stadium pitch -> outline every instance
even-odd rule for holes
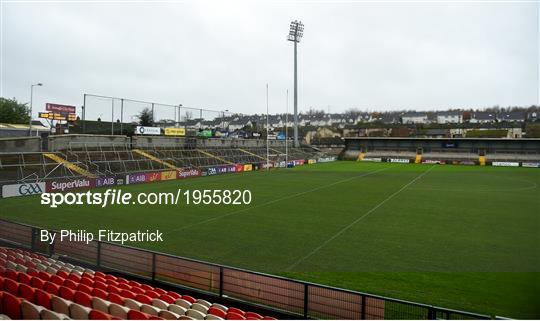
[[[128,244],[183,256],[402,299],[480,313],[517,318],[540,318],[540,282],[540,235],[540,173],[539,169],[440,165],[414,165],[349,162],[334,162],[294,168],[206,177],[117,187],[132,193],[147,192],[174,192],[178,190],[227,189],[251,190],[252,202],[248,205],[118,205],[101,208],[96,205],[76,205],[51,208],[40,204],[40,196],[0,200],[0,217],[52,229],[83,229],[93,233],[103,228],[127,232],[142,230],[161,230],[164,242],[132,243]]]

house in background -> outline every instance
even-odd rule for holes
[[[497,117],[496,113],[492,112],[476,112],[472,114],[470,121],[470,123],[492,123],[497,121]]]
[[[448,111],[446,112],[437,112],[436,115],[436,120],[437,124],[447,124],[451,123],[454,124],[462,123],[463,121],[463,116],[461,112],[459,111]]]
[[[423,124],[428,123],[428,117],[427,113],[417,112],[409,112],[402,115],[402,123],[405,124]]]
[[[499,119],[500,121],[509,122],[524,122],[526,119],[525,113],[521,112],[504,112],[499,114]]]

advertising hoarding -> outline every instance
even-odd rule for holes
[[[26,196],[35,195],[43,193],[46,189],[46,184],[43,182],[39,182],[35,183],[28,183],[18,184],[6,185],[2,186],[2,197],[5,198],[11,197]]]
[[[61,113],[76,113],[76,106],[58,104],[50,103],[46,103],[46,110],[49,111]]]
[[[161,172],[161,176],[160,180],[164,181],[165,180],[173,180],[177,178],[177,171],[163,171],[165,172]]]
[[[164,133],[167,136],[185,136],[185,128],[178,128],[172,127],[170,128],[165,128]]]
[[[54,181],[50,181],[46,182],[46,192],[62,192],[68,190],[80,189],[85,188],[93,188],[96,184],[96,180],[93,178],[82,178],[78,179],[64,180]]]
[[[144,135],[161,135],[161,128],[157,127],[140,126],[136,126],[135,133],[135,134]]]

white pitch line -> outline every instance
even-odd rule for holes
[[[357,223],[375,211],[387,202],[393,198],[422,177],[432,170],[436,166],[431,166],[430,168],[416,177],[397,191],[392,194],[358,218],[343,228],[320,245],[305,256],[301,258],[286,269],[286,271],[290,271],[304,261],[309,258],[320,250],[330,242],[338,237]]]
[[[189,225],[185,225],[181,227],[162,233],[165,234],[182,230],[198,225],[203,224],[226,217],[243,212],[275,203],[288,199],[289,199],[326,188],[349,181],[357,178],[361,178],[376,173],[393,168],[393,167],[385,167],[385,168],[369,172],[325,185],[320,186],[312,189],[300,192],[295,194],[289,195],[276,199],[257,205],[250,207],[245,208],[235,211],[219,216],[207,219],[200,222],[194,223]]]

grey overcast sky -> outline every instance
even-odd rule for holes
[[[539,104],[539,2],[478,2],[456,1],[421,2],[397,1],[384,2],[342,1],[211,1],[203,0],[175,2],[11,1],[1,0],[1,78],[0,95],[26,102],[30,100],[30,84],[43,82],[45,86],[34,90],[34,113],[43,110],[46,101],[82,106],[83,92],[221,110],[227,109],[241,113],[265,113],[265,84],[270,84],[270,112],[285,112],[285,89],[293,91],[293,47],[286,39],[291,20],[298,19],[305,23],[305,34],[299,46],[299,110],[304,111],[311,107],[338,112],[351,108],[363,110],[436,109]],[[88,111],[89,118],[110,118],[109,103],[91,101]]]

